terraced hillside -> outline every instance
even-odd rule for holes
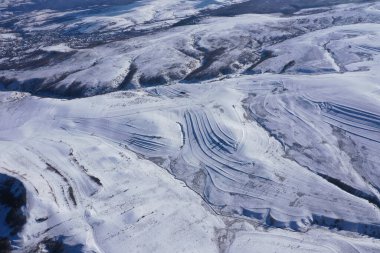
[[[218,252],[222,253],[281,252],[380,252],[380,84],[380,4],[376,1],[226,1],[181,1],[171,0],[129,1],[0,1],[0,252]]]

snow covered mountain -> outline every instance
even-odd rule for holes
[[[222,253],[285,252],[380,252],[380,1],[312,1],[290,0],[283,1],[175,0],[79,0],[56,1],[48,0],[0,0],[0,252],[91,252],[108,253],[141,252],[218,252]]]

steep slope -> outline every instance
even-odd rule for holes
[[[378,4],[357,4],[339,5],[334,8],[321,9],[315,13],[302,10],[291,15],[267,14],[249,14],[230,17],[199,16],[199,22],[187,22],[185,17],[192,14],[197,15],[202,10],[171,1],[161,3],[159,8],[154,0],[145,6],[125,7],[104,7],[94,13],[80,10],[64,12],[49,10],[40,10],[35,13],[28,13],[5,19],[2,23],[3,34],[0,67],[0,87],[4,90],[26,91],[41,96],[60,96],[72,98],[95,95],[114,91],[182,82],[191,83],[223,77],[233,74],[255,74],[268,72],[281,73],[322,73],[351,71],[358,68],[351,69],[346,65],[364,58],[370,59],[376,51],[371,52],[364,48],[346,48],[338,42],[347,40],[347,31],[343,30],[339,35],[334,33],[340,26],[362,23],[379,23],[380,15]],[[308,34],[331,28],[330,33],[317,33],[318,38],[314,38]],[[335,53],[335,50],[347,50],[352,52],[349,56],[344,52]],[[166,17],[172,8],[176,10],[174,16]],[[220,9],[214,3],[203,7]],[[291,50],[295,45],[304,47],[298,51]],[[154,13],[148,15],[145,8]],[[360,34],[349,34],[354,37]],[[184,11],[191,9],[190,13]]]
[[[259,252],[380,252],[380,247],[380,109],[380,23],[380,4],[375,1],[350,1],[349,5],[338,1],[290,1],[286,3],[274,1],[153,1],[97,1],[34,1],[0,2],[0,88],[0,252],[97,252],[101,253],[148,252],[213,252],[226,253]]]

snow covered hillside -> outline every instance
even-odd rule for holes
[[[54,1],[48,0],[0,1],[0,252],[85,252],[108,253],[141,252],[258,253],[287,252],[380,252],[380,4],[376,1],[312,1],[290,0],[285,1],[171,0]]]

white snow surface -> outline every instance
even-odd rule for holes
[[[373,60],[373,56],[379,53],[376,46],[379,39],[380,4],[372,4],[341,5],[330,10],[310,15],[300,14],[296,16],[280,16],[276,14],[247,14],[230,17],[211,17],[203,19],[199,24],[171,27],[168,23],[159,29],[158,20],[146,25],[156,24],[151,28],[141,28],[144,32],[138,36],[88,48],[80,48],[66,44],[64,50],[62,42],[39,47],[46,53],[40,57],[32,56],[25,59],[18,57],[3,58],[5,62],[18,62],[23,65],[32,59],[26,68],[0,68],[0,76],[16,81],[13,85],[35,93],[50,93],[73,96],[89,96],[122,89],[127,89],[174,83],[180,81],[191,82],[220,77],[228,74],[253,73],[309,73],[313,74],[362,70],[367,69]],[[55,48],[55,52],[60,52],[62,56],[59,64],[46,60],[47,64],[36,64],[39,60],[44,61],[47,51]],[[58,23],[53,20],[49,23],[50,28],[44,33],[64,31],[68,34],[67,28],[57,28]],[[41,21],[21,19],[27,24],[15,24],[24,30],[29,25],[35,25]],[[106,32],[99,33],[92,30],[89,36],[97,37]],[[133,24],[133,32],[139,32],[138,24]],[[103,24],[99,25],[108,29],[114,25]],[[38,79],[39,89],[34,88],[33,84]],[[87,26],[79,24],[80,29],[91,29]],[[41,19],[40,15],[30,15],[35,19]],[[273,53],[266,59],[265,51]],[[173,18],[175,23],[184,18]],[[85,14],[90,17],[100,22],[96,17]],[[133,12],[127,15],[140,16]],[[146,33],[151,30],[160,32]],[[136,7],[136,11],[142,9]]]
[[[1,171],[22,180],[28,190],[28,221],[21,237],[25,245],[33,245],[45,236],[64,235],[96,252],[124,252],[126,246],[131,252],[217,252],[221,248],[230,252],[250,252],[251,245],[263,245],[257,252],[275,252],[280,249],[284,251],[307,252],[311,249],[321,252],[349,252],[355,248],[362,252],[377,252],[379,243],[377,239],[362,238],[356,232],[376,236],[380,214],[378,207],[366,200],[350,194],[311,171],[318,168],[320,162],[313,160],[296,162],[285,154],[280,142],[268,134],[263,126],[249,118],[244,105],[264,116],[288,136],[307,149],[309,142],[314,153],[322,152],[323,158],[328,159],[330,167],[316,171],[341,179],[355,188],[378,198],[378,192],[370,185],[379,185],[376,156],[379,145],[378,128],[345,115],[331,114],[317,107],[318,103],[327,103],[337,106],[356,105],[355,110],[364,110],[379,115],[379,85],[368,72],[342,75],[286,77],[267,75],[259,78],[239,77],[217,82],[194,85],[176,85],[142,91],[120,92],[88,98],[73,100],[42,99],[10,92],[2,93],[1,120]],[[338,149],[338,143],[357,139],[355,143],[365,144],[368,161],[362,163],[360,172],[355,168],[349,152],[361,152],[356,149]],[[257,225],[245,227],[240,219],[232,222],[241,224],[236,229],[229,228],[232,219],[241,216],[253,222],[267,223],[297,231],[279,230],[258,230]],[[350,235],[324,230],[324,226],[334,224],[338,219],[341,229]],[[220,242],[226,233],[235,233],[230,244]],[[36,224],[35,219],[49,217],[46,222]],[[328,241],[327,245],[320,246],[321,240]],[[349,139],[340,137],[335,130]],[[99,180],[100,184],[95,182],[91,176]],[[74,193],[70,198],[70,187]],[[307,133],[314,133],[306,139]]]
[[[308,252],[376,253],[380,251],[380,59],[380,5],[376,3],[350,4],[315,10],[304,10],[288,16],[277,14],[248,14],[225,17],[205,17],[196,24],[172,27],[178,20],[234,1],[152,1],[142,4],[132,3],[128,6],[107,8],[107,12],[90,15],[77,11],[38,10],[16,25],[24,28],[24,32],[40,30],[80,29],[80,34],[116,31],[132,25],[136,29],[155,31],[130,38],[89,47],[76,47],[65,41],[37,45],[19,54],[2,57],[0,64],[19,63],[0,70],[0,84],[9,85],[0,94],[0,173],[16,178],[22,182],[27,190],[26,223],[12,244],[14,252],[45,252],[41,243],[48,238],[63,238],[65,245],[83,245],[82,252],[110,253],[141,252],[247,253]],[[21,38],[10,28],[0,35],[4,47]],[[77,19],[61,23],[49,22],[52,17],[76,15]],[[21,65],[20,59],[33,60],[38,67]],[[54,96],[40,96],[39,90],[53,91]],[[22,84],[23,91],[12,91],[12,85]],[[7,8],[10,1],[0,1],[0,8]],[[37,86],[30,95],[27,85]]]

